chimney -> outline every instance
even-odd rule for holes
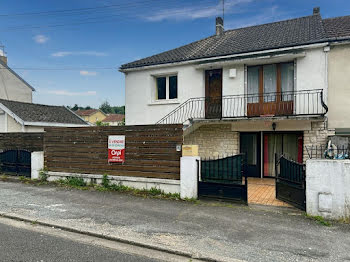
[[[319,15],[320,13],[320,7],[314,7],[313,10],[313,15]]]
[[[224,31],[223,19],[221,17],[217,17],[216,20],[216,36],[220,36],[223,35]]]
[[[0,46],[0,59],[3,63],[7,64],[7,57],[4,51],[4,48]]]

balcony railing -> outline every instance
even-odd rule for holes
[[[327,113],[328,109],[323,99],[323,90],[306,90],[277,93],[253,94],[237,95],[218,97],[210,97],[190,98],[157,122],[157,124],[168,124],[183,123],[189,120],[236,118],[267,117],[290,116],[321,116]]]

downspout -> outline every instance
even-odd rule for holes
[[[325,113],[322,115],[326,115],[328,111],[328,107],[325,102],[324,100],[328,101],[328,54],[330,50],[330,46],[329,45],[324,47],[325,59],[325,72],[324,83],[325,99],[324,96],[323,91],[322,89],[320,96],[321,94],[321,104],[324,109],[325,109]]]

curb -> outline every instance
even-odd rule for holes
[[[80,230],[64,226],[43,222],[39,220],[35,220],[18,216],[10,215],[0,212],[0,217],[11,219],[24,222],[34,223],[42,226],[60,229],[66,231],[85,235],[99,238],[112,241],[136,246],[153,250],[158,251],[164,252],[169,254],[182,256],[191,259],[196,259],[208,262],[218,262],[218,260],[211,258],[198,256],[194,256],[190,253],[182,251],[174,250],[169,249],[153,245],[151,245],[121,238],[108,236],[102,234],[94,233],[93,232]]]

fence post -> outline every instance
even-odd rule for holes
[[[197,199],[198,197],[198,170],[197,163],[200,159],[200,157],[194,156],[183,156],[185,157],[181,157],[180,164],[180,196],[182,199],[187,198],[192,198]]]
[[[38,151],[36,152],[32,152],[31,155],[31,179],[39,179],[39,178],[40,169],[41,171],[44,167],[44,152],[42,151]]]

